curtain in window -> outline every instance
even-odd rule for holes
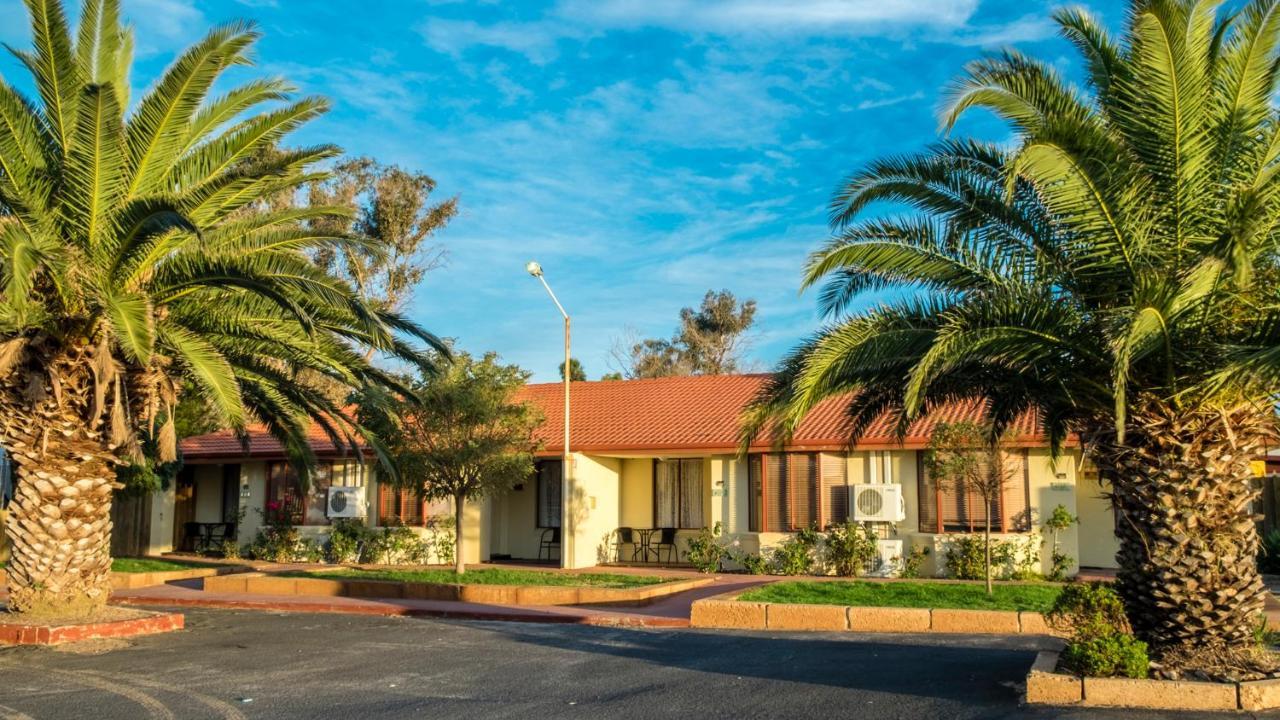
[[[686,529],[699,529],[704,526],[703,505],[703,459],[688,459],[680,462],[680,506],[679,517],[680,521],[678,527]]]
[[[562,510],[562,461],[544,461],[538,464],[538,497],[537,519],[539,528],[561,528]]]
[[[287,462],[275,462],[268,465],[268,485],[266,502],[268,517],[285,519],[292,524],[302,524],[304,517],[304,503],[300,490],[300,484],[296,472]]]
[[[654,505],[654,527],[678,527],[679,491],[679,461],[657,461],[655,466]]]

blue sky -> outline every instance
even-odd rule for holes
[[[682,306],[696,305],[707,290],[725,288],[760,305],[748,360],[764,370],[820,323],[813,295],[798,293],[801,263],[827,237],[825,205],[840,178],[875,156],[917,150],[936,138],[939,93],[969,59],[1009,44],[1071,69],[1074,57],[1048,21],[1051,3],[1029,0],[567,0],[509,2],[446,0],[123,0],[126,15],[138,28],[139,61],[133,79],[145,85],[178,51],[220,21],[248,17],[263,28],[257,67],[238,73],[283,75],[305,91],[331,97],[335,111],[293,136],[298,143],[335,142],[350,151],[432,174],[442,196],[460,195],[461,214],[441,237],[449,251],[448,265],[430,274],[407,308],[411,316],[474,353],[492,350],[534,372],[535,380],[554,380],[561,355],[559,318],[539,285],[522,270],[526,260],[537,259],[574,319],[574,347],[592,379],[607,371],[610,342],[631,330],[643,336],[669,336]],[[0,41],[27,43],[21,0],[0,0]],[[990,118],[974,116],[959,131],[1004,141],[1008,134]],[[1093,3],[1110,25],[1120,22],[1119,3]],[[6,58],[0,72],[16,80],[17,64]]]

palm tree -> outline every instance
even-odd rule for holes
[[[1085,61],[1087,87],[1071,87],[1047,64],[1011,51],[973,62],[950,90],[942,124],[948,129],[970,108],[986,108],[1007,122],[1016,134],[1012,147],[948,138],[919,154],[880,160],[849,177],[832,200],[833,241],[808,259],[806,285],[823,284],[819,303],[831,322],[787,357],[746,417],[745,433],[791,430],[822,398],[856,391],[849,410],[859,431],[876,415],[891,410],[905,423],[941,401],[962,397],[985,398],[996,434],[1029,408],[1039,413],[1055,450],[1076,431],[1110,486],[1120,542],[1118,583],[1136,632],[1164,657],[1180,647],[1246,646],[1263,604],[1263,587],[1253,562],[1258,540],[1249,509],[1255,494],[1249,464],[1271,437],[1280,367],[1280,298],[1276,244],[1280,237],[1280,118],[1271,102],[1277,88],[1280,3],[1255,0],[1231,16],[1206,0],[1132,0],[1122,38],[1114,38],[1083,10],[1058,10],[1054,20]],[[900,289],[899,299],[852,313],[849,303],[866,290]],[[902,203],[907,211],[876,218],[864,211],[879,200]]]
[[[132,32],[120,24],[118,0],[85,0],[74,39],[59,0],[28,0],[35,49],[15,52],[32,75],[39,100],[31,100],[0,79],[0,441],[13,457],[18,483],[5,528],[13,549],[8,565],[9,610],[34,614],[93,614],[109,594],[110,507],[117,466],[140,460],[144,443],[166,461],[175,455],[174,409],[181,386],[190,385],[227,425],[242,430],[250,419],[266,424],[304,471],[311,459],[305,433],[310,419],[318,420],[334,441],[351,448],[364,436],[321,385],[396,385],[396,381],[364,359],[363,347],[375,348],[431,369],[431,359],[413,346],[416,338],[443,352],[438,340],[414,324],[361,303],[348,285],[325,274],[308,257],[319,248],[351,241],[308,228],[343,210],[327,207],[273,209],[270,200],[320,177],[314,164],[338,153],[332,145],[266,152],[288,133],[327,110],[321,98],[292,99],[292,90],[282,79],[255,80],[213,96],[210,88],[227,67],[246,64],[258,33],[248,24],[221,25],[180,55],[128,112]]]

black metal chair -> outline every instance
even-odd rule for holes
[[[614,546],[615,562],[622,562],[622,549],[624,545],[631,545],[632,549],[630,560],[633,562],[638,558],[643,549],[633,528],[629,527],[620,527],[615,531],[614,540]]]
[[[542,560],[544,550],[547,556],[548,561],[552,560],[552,549],[559,551],[561,546],[561,528],[550,528],[543,531],[540,540],[538,560]]]
[[[185,522],[183,525],[183,541],[181,550],[192,552],[199,552],[204,541],[202,524],[197,522]]]
[[[677,534],[677,528],[660,528],[658,531],[658,538],[656,542],[652,542],[652,547],[655,553],[657,560],[661,563],[663,549],[667,547],[668,553],[668,563],[679,560],[679,551],[676,544]]]

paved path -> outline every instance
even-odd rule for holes
[[[695,600],[717,594],[751,587],[771,580],[762,578],[737,575],[717,576],[713,584],[660,599],[646,606],[632,607],[574,606],[510,606],[459,602],[395,599],[372,599],[337,597],[315,597],[202,591],[202,580],[179,581],[165,585],[115,592],[112,601],[121,604],[357,614],[447,617],[463,619],[658,627],[688,627],[691,605]]]
[[[1175,715],[1121,711],[1036,709],[1019,706],[1020,685],[1040,641],[1026,637],[741,633],[472,622],[394,617],[252,613],[190,609],[186,632],[137,639],[128,647],[96,656],[29,648],[0,649],[0,719],[186,720],[323,719],[397,720],[411,718],[489,719],[572,718],[649,719],[856,718],[860,719],[1079,718],[1151,720]]]

